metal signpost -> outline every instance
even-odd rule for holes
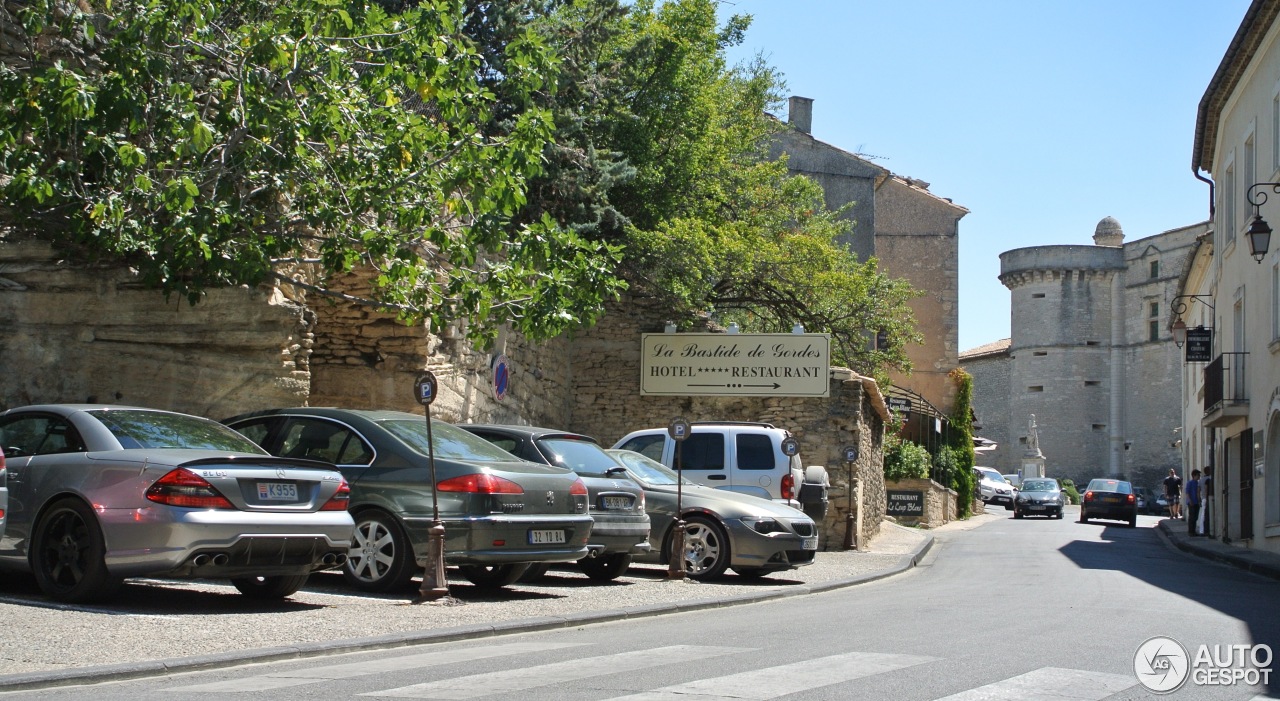
[[[415,387],[415,396],[418,402],[424,406],[425,410],[428,444],[428,452],[432,499],[433,519],[429,528],[428,551],[428,562],[423,574],[419,597],[423,601],[436,600],[449,595],[444,562],[445,529],[439,517],[436,470],[434,460],[433,440],[430,407],[437,394],[437,382],[433,373],[427,371],[416,380]]]
[[[668,578],[674,580],[685,580],[687,570],[685,552],[685,535],[686,523],[683,517],[682,504],[682,443],[690,435],[691,426],[684,418],[678,417],[671,421],[668,428],[669,435],[676,442],[675,449],[675,460],[677,476],[677,500],[676,521],[673,528],[671,552],[669,560]]]
[[[843,550],[851,550],[857,547],[855,534],[856,522],[854,512],[854,498],[857,480],[854,471],[854,465],[858,459],[859,455],[858,445],[848,445],[842,449],[844,460],[848,466],[849,474],[848,485],[849,497],[848,513],[846,519],[846,530],[843,545]]]

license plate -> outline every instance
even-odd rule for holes
[[[1043,510],[1045,507],[1041,505],[1032,505],[1028,507],[1028,508],[1032,510]]]
[[[529,533],[529,542],[532,544],[564,544],[566,541],[564,530],[531,530]]]
[[[818,539],[817,535],[812,537],[805,537],[802,541],[802,549],[807,550],[816,550],[818,546]]]
[[[607,510],[626,510],[631,508],[631,499],[627,497],[615,496],[603,496],[603,508]]]
[[[296,484],[290,483],[283,483],[261,482],[258,485],[258,492],[260,500],[271,501],[296,501],[298,498]]]

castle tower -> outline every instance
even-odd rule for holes
[[[1037,417],[1039,445],[1049,460],[1046,475],[1081,482],[1097,476],[1121,476],[1124,429],[1123,392],[1114,389],[1124,387],[1124,282],[1126,267],[1122,229],[1116,220],[1108,216],[1097,224],[1093,245],[1036,246],[1001,253],[1001,282],[1011,291],[1010,393],[1008,437],[1027,447],[1026,416]]]

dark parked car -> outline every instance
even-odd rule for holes
[[[1137,499],[1130,482],[1112,479],[1093,479],[1089,483],[1082,498],[1080,522],[1085,523],[1094,518],[1127,521],[1130,527],[1135,527],[1137,518]]]
[[[680,485],[680,506],[686,525],[684,549],[687,575],[696,580],[716,578],[728,568],[743,577],[753,578],[814,563],[818,543],[817,526],[813,520],[797,509],[752,495],[704,486],[685,479]],[[671,537],[676,518],[678,477],[674,471],[642,454],[627,450],[611,449],[606,452],[627,468],[628,474],[645,489],[647,510],[652,521],[651,542],[658,544],[653,551],[635,559],[666,564],[670,562]]]
[[[373,411],[324,408],[261,410],[225,421],[276,455],[317,458],[334,462],[351,483],[351,512],[357,526],[343,574],[349,583],[363,591],[385,591],[406,587],[414,575],[428,564],[428,531],[433,515],[433,489],[430,481],[427,426],[423,416],[397,411]],[[572,471],[524,461],[450,424],[433,420],[430,443],[436,464],[436,499],[445,532],[445,560],[478,587],[501,587],[515,582],[532,563],[573,561],[585,556],[592,523],[587,507],[587,488]]]
[[[1028,516],[1043,516],[1061,519],[1067,499],[1056,480],[1051,478],[1025,478],[1014,499],[1014,518],[1018,519]]]
[[[183,414],[136,407],[91,405],[37,405],[0,412],[0,435],[10,500],[0,544],[0,565],[32,573],[43,592],[60,601],[79,602],[108,598],[127,577],[226,578],[248,597],[279,598],[295,593],[313,571],[340,565],[346,558],[354,522],[348,512],[349,485],[331,464],[272,457],[241,435],[213,421]]]
[[[462,428],[523,459],[571,469],[583,479],[590,493],[590,513],[595,522],[590,541],[593,552],[579,563],[583,571],[591,578],[605,581],[614,579],[626,571],[634,555],[648,553],[651,548],[649,538],[651,522],[645,508],[645,494],[641,487],[629,478],[625,469],[606,453],[591,437],[576,433],[526,426],[481,424],[459,424]],[[527,578],[542,574],[546,568],[536,568]]]

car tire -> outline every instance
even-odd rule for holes
[[[1089,518],[1082,510],[1079,522],[1083,524],[1085,524],[1089,523]]]
[[[1011,511],[1015,510],[1015,506],[1009,503],[1005,503],[1004,507],[1006,511]]]
[[[1128,523],[1128,527],[1132,528],[1136,528],[1136,523],[1137,519],[1136,515],[1129,517]]]
[[[771,573],[761,568],[754,568],[746,567],[738,568],[732,568],[733,572],[744,579],[755,580],[761,579]]]
[[[582,570],[590,579],[598,581],[612,581],[625,573],[631,563],[632,559],[628,553],[615,553],[593,558],[585,558],[577,561]]]
[[[31,563],[34,576],[41,590],[51,598],[68,603],[83,603],[105,599],[115,593],[123,582],[123,578],[111,575],[105,564],[105,542],[93,510],[76,498],[55,502],[41,517],[35,528],[31,546]]]
[[[725,529],[713,519],[703,516],[692,516],[687,520],[684,543],[687,575],[692,579],[703,580],[718,578],[728,567],[730,556],[730,546]]]
[[[535,582],[543,578],[549,570],[550,566],[548,563],[532,563],[521,576],[518,581],[522,583],[530,583]]]
[[[347,560],[342,567],[343,578],[354,588],[367,592],[384,592],[407,589],[417,569],[412,546],[405,532],[396,519],[384,512],[373,510],[365,510],[354,515],[355,529]]]
[[[280,599],[290,596],[298,591],[304,585],[308,578],[308,574],[289,575],[235,578],[231,579],[231,584],[245,596],[256,599]]]
[[[516,583],[525,573],[531,563],[512,563],[508,564],[490,566],[478,565],[464,565],[459,568],[464,577],[479,589],[495,589],[505,587]]]
[[[1063,512],[1064,511],[1060,510],[1054,514],[1054,518],[1059,520],[1063,518]]]
[[[1015,508],[1014,510],[1013,517],[1015,519],[1022,519],[1024,515],[1021,511]]]

